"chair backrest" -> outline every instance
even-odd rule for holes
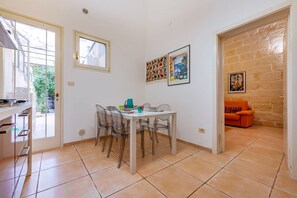
[[[170,105],[166,104],[162,104],[157,107],[158,111],[158,112],[167,111],[171,111],[171,109]],[[157,117],[157,119],[155,119],[155,122],[158,122],[158,120],[165,121],[169,122],[169,116],[160,116],[162,117]]]
[[[243,110],[247,110],[248,108],[248,102],[243,100],[225,100],[225,108],[228,107],[240,107],[242,111]]]
[[[100,126],[104,126],[108,125],[106,114],[106,112],[105,108],[98,104],[96,104],[97,114],[98,123]]]
[[[150,103],[144,103],[143,105],[145,110],[146,110],[150,107],[151,107]]]
[[[115,107],[110,107],[108,108],[111,114],[112,122],[112,127],[114,132],[119,133],[125,133],[125,125],[124,125],[122,112]]]

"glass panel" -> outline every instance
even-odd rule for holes
[[[79,63],[81,64],[94,66],[99,67],[106,67],[106,45],[102,43],[94,41],[84,38],[80,37],[79,40]]]
[[[55,32],[49,31],[47,31],[47,45],[48,55],[49,53],[50,52],[55,52]],[[54,55],[53,53],[52,55]]]
[[[30,47],[32,47],[45,50],[46,48],[46,30],[35,27],[17,22],[16,24],[17,30],[17,31],[21,33],[21,35],[30,41]]]
[[[2,71],[4,75],[0,77],[2,78],[3,77],[3,81],[1,79],[1,83],[3,83],[3,84],[0,88],[1,92],[0,93],[0,97],[3,98],[7,99],[11,98],[15,98],[14,95],[14,90],[15,84],[14,80],[15,78],[14,72],[15,74],[14,65],[15,65],[14,60],[14,50],[8,49],[3,48],[3,64],[0,64],[0,71]]]
[[[47,75],[47,88],[48,92],[47,93],[47,137],[51,137],[55,136],[55,67],[48,66]]]
[[[0,92],[3,96],[0,97],[6,98],[29,99],[29,95],[32,100],[33,106],[33,138],[35,139],[51,137],[55,137],[55,57],[55,52],[56,36],[54,32],[17,22],[6,20],[7,23],[10,24],[11,28],[16,30],[16,38],[18,45],[18,50],[16,51],[7,49],[3,49],[3,54],[4,60],[3,66],[0,70],[4,70],[3,75],[4,76],[3,81],[5,84]],[[17,128],[22,128],[22,126],[17,126]]]
[[[45,123],[47,107],[46,102],[47,95],[46,86],[46,66],[42,65],[35,64],[31,64],[31,66],[33,73],[33,83],[34,91],[33,95],[35,102],[35,112],[36,110],[35,117],[36,117],[35,130],[33,134],[34,138],[37,137],[35,138],[45,137]]]

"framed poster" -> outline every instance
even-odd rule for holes
[[[240,72],[238,72],[230,73],[228,75],[228,92],[231,93],[245,93],[246,91],[246,72],[244,71]]]
[[[190,83],[190,44],[186,46],[169,53],[168,56],[168,73],[167,77],[168,81],[168,86],[186,84]]]
[[[146,82],[149,82],[157,80],[167,79],[167,73],[166,68],[167,70],[166,64],[167,60],[167,56],[165,54],[165,56],[155,59],[146,63]]]

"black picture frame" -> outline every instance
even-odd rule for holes
[[[242,93],[246,93],[246,72],[244,71],[240,71],[242,72],[237,72],[229,73],[228,76],[228,93],[231,94]]]
[[[173,86],[178,85],[189,84],[190,82],[190,75],[191,55],[191,49],[190,44],[183,47],[168,53],[167,64],[167,82],[168,86]]]

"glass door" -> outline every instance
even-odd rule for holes
[[[32,102],[33,108],[33,150],[35,151],[54,148],[61,146],[60,115],[60,98],[59,100],[60,87],[60,28],[50,25],[22,17],[10,14],[5,12],[0,14],[4,16],[6,22],[15,32],[18,48],[13,54],[13,58],[15,63],[15,77],[14,98],[21,100],[28,100]]]

